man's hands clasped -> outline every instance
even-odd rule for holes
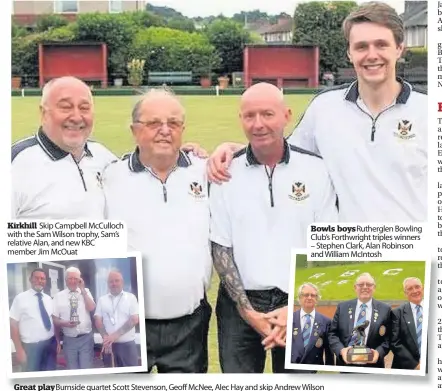
[[[266,351],[275,347],[285,347],[286,343],[287,313],[288,306],[285,306],[268,313],[264,313],[248,309],[243,309],[239,311],[244,320],[252,327],[263,337],[262,344]]]

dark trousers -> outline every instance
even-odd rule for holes
[[[138,350],[135,341],[128,341],[130,342],[116,343],[112,343],[113,363],[112,360],[112,354],[103,354],[103,362],[105,367],[123,367],[138,366]]]
[[[163,320],[158,320],[146,319],[146,340],[147,350],[148,372],[150,372],[155,365],[159,373],[206,373],[208,368],[208,332],[212,309],[206,299],[202,299],[199,307],[191,314],[179,318]]]
[[[42,371],[49,371],[56,370],[57,343],[55,336],[45,341],[41,341],[37,343],[22,343],[24,349],[27,357],[27,361],[23,369],[24,372]]]
[[[262,373],[265,366],[266,353],[262,345],[263,337],[242,319],[234,303],[221,283],[219,288],[216,308],[216,312],[218,328],[218,334],[219,356],[221,367],[223,373]],[[246,291],[249,300],[256,311],[266,313],[287,305],[288,303],[288,295],[284,292],[277,288],[269,290]],[[272,360],[272,369],[273,373],[291,373],[292,371],[284,368],[285,356],[285,349],[281,347],[276,347],[271,350]]]

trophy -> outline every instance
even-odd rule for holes
[[[69,300],[70,304],[70,322],[72,323],[76,323],[77,325],[80,323],[79,318],[78,311],[77,313],[78,307],[78,297],[74,294],[76,293],[72,293]]]
[[[349,346],[351,346],[347,353],[347,362],[355,364],[362,363],[360,364],[369,362],[373,360],[373,353],[370,348],[365,347],[365,330],[371,322],[367,320],[361,324],[356,326],[353,330],[352,338]]]

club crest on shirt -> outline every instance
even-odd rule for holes
[[[319,348],[323,345],[323,341],[322,338],[318,338],[315,344],[316,347]]]
[[[386,332],[386,328],[383,324],[379,329],[379,334],[380,336],[384,336]]]
[[[307,192],[305,183],[301,182],[294,182],[292,185],[291,193],[289,196],[292,200],[299,201],[297,202],[302,201],[306,199],[310,196]]]
[[[190,186],[189,194],[193,196],[194,198],[199,199],[205,199],[206,197],[207,196],[203,193],[203,189],[202,185],[197,182],[192,182],[191,181]]]
[[[416,137],[415,133],[412,132],[412,124],[410,121],[406,120],[399,120],[397,129],[394,133],[394,136],[403,140],[408,140]]]

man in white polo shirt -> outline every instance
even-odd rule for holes
[[[62,291],[57,293],[54,297],[54,305],[53,318],[56,329],[62,328],[63,334],[63,351],[67,365],[67,369],[87,369],[93,367],[93,352],[94,342],[92,330],[91,312],[95,310],[95,303],[89,289],[86,288],[79,269],[75,267],[69,267],[66,271],[66,275],[65,280],[67,288]]]
[[[122,274],[116,270],[110,272],[108,276],[108,283],[109,293],[99,298],[94,316],[97,329],[103,338],[103,358],[106,367],[117,367],[138,366],[138,352],[135,340],[135,327],[139,322],[139,309],[136,296],[129,292],[123,291],[124,283]]]
[[[171,92],[160,90],[150,90],[133,108],[131,128],[137,147],[126,159],[110,165],[104,172],[103,183],[106,196],[107,218],[126,221],[128,229],[128,249],[142,251],[144,283],[148,371],[155,365],[159,373],[181,372],[202,373],[207,372],[208,362],[207,339],[211,308],[206,299],[212,269],[209,242],[209,210],[205,160],[190,156],[180,150],[184,128],[184,108]]]
[[[348,43],[348,55],[356,72],[357,80],[352,83],[325,90],[317,95],[311,102],[288,142],[321,155],[328,170],[339,199],[340,221],[355,222],[394,222],[427,221],[428,122],[427,117],[428,100],[425,92],[396,77],[396,64],[404,49],[404,30],[403,21],[393,8],[383,3],[372,2],[363,5],[347,17],[343,25],[344,34]],[[232,154],[228,146],[220,146],[210,160],[209,178],[216,181],[227,180],[230,176],[227,170]]]
[[[63,77],[51,81],[45,85],[40,103],[41,119],[41,127],[34,136],[19,141],[12,145],[11,157],[12,197],[12,206],[11,219],[25,218],[30,219],[102,219],[104,211],[104,196],[101,184],[101,177],[104,167],[117,158],[101,144],[87,140],[93,130],[94,114],[94,106],[90,88],[82,81],[73,77]]]
[[[315,222],[337,221],[336,196],[322,159],[312,153],[289,145],[283,138],[284,128],[290,120],[291,113],[285,104],[281,91],[271,84],[259,83],[249,88],[242,96],[240,111],[241,124],[250,144],[235,155],[231,165],[232,180],[221,185],[212,185],[210,197],[212,254],[214,265],[221,278],[217,307],[218,330],[220,361],[223,372],[262,373],[265,362],[265,352],[262,341],[267,345],[270,335],[281,333],[285,335],[286,321],[276,325],[263,315],[270,312],[286,320],[289,284],[291,248],[306,248],[308,225]],[[273,372],[284,372],[285,349],[279,346],[272,349],[272,360]]]
[[[11,338],[14,343],[17,362],[22,365],[23,372],[40,371],[47,371],[56,370],[56,357],[60,347],[58,340],[54,334],[54,327],[51,317],[53,310],[53,305],[52,298],[43,292],[46,282],[46,274],[44,270],[37,268],[32,271],[29,280],[32,288],[19,294],[14,299],[10,311],[10,320]]]

